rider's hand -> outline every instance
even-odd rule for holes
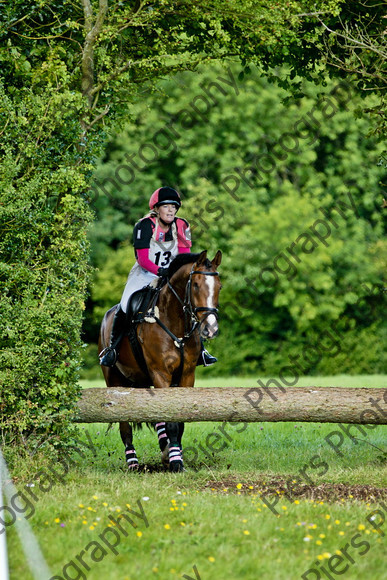
[[[158,270],[157,275],[161,277],[166,277],[168,274],[168,268],[159,267]]]

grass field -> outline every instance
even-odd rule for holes
[[[207,580],[239,579],[317,580],[342,576],[346,580],[387,578],[384,562],[386,525],[381,527],[387,511],[385,444],[385,426],[359,431],[354,425],[349,432],[356,440],[344,434],[339,456],[328,444],[326,438],[341,428],[334,424],[259,423],[245,424],[187,423],[183,441],[186,470],[182,475],[161,471],[156,434],[146,428],[136,433],[135,445],[143,470],[139,473],[127,473],[117,425],[108,430],[104,424],[82,425],[80,440],[85,441],[90,437],[89,450],[82,446],[84,458],[75,452],[72,465],[66,474],[62,464],[39,463],[31,458],[14,462],[13,471],[20,491],[27,482],[37,498],[30,504],[13,502],[23,507],[55,579],[86,579],[139,580],[184,578]],[[384,376],[351,377],[300,378],[299,386],[354,386],[385,387],[387,382]],[[12,580],[31,579],[14,525],[7,532]],[[256,386],[256,378],[198,380],[197,386]],[[219,450],[209,449],[208,442],[215,432]],[[41,486],[46,473],[50,475],[52,485]],[[103,386],[103,382],[93,381],[83,386]]]

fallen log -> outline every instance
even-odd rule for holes
[[[121,421],[142,422],[174,421],[183,422],[213,421],[218,422],[300,422],[374,424],[387,424],[387,389],[370,388],[311,387],[265,388],[181,388],[159,389],[125,388],[116,387],[84,389],[78,403],[78,414],[75,422],[105,422],[109,423]]]

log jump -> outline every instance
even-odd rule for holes
[[[208,421],[223,422],[301,422],[371,424],[387,424],[387,388],[362,388],[312,387],[279,387],[251,388],[246,387],[218,388],[209,388],[203,387],[187,388],[154,389],[113,387],[84,389],[78,403],[78,412],[75,421],[81,423],[130,421],[135,423],[164,421],[195,422]]]

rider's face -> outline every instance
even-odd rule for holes
[[[167,204],[159,206],[158,211],[159,209],[159,215],[162,221],[168,224],[172,223],[175,217],[177,209],[175,205],[173,204]]]

